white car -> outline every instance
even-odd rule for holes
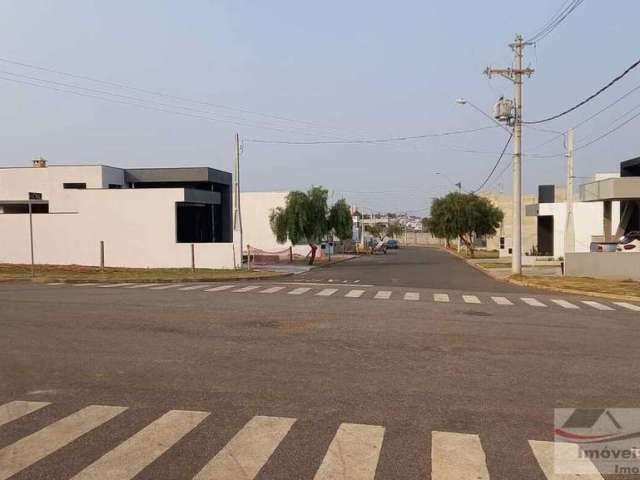
[[[631,253],[636,252],[640,253],[640,231],[633,231],[626,234],[620,240],[616,248],[618,252],[624,252]]]

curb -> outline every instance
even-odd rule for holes
[[[12,279],[0,280],[0,284],[5,283],[31,283],[35,284],[58,283],[70,284],[91,283],[103,283],[107,284],[124,283],[157,283],[161,284],[184,283],[199,283],[197,282],[212,283],[237,282],[244,281],[263,281],[273,279],[277,279],[294,275],[291,273],[281,273],[283,274],[259,277],[219,278],[206,278],[208,277],[164,280],[162,279],[146,279],[137,281],[133,279],[124,279],[116,280],[112,279],[101,281],[98,279],[71,279],[57,279],[53,277],[45,279],[33,279],[29,278],[19,279]]]

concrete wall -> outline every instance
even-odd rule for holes
[[[184,189],[126,189],[122,190],[65,190],[64,195],[75,208],[73,213],[38,214],[33,216],[35,261],[42,264],[64,264],[99,265],[99,240],[105,241],[105,265],[110,266],[141,267],[191,267],[190,244],[176,244],[175,203],[184,200]],[[0,215],[0,263],[29,263],[29,240],[28,215]],[[232,243],[227,243],[196,244],[196,267],[233,268]]]
[[[598,253],[570,253],[566,254],[565,263],[565,274],[569,276],[583,276],[587,277],[624,280],[627,279],[640,280],[640,254],[634,253],[600,252]]]
[[[403,244],[414,246],[438,246],[444,244],[444,241],[436,238],[430,233],[426,232],[406,232],[406,235],[402,235],[397,239]]]

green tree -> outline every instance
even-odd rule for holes
[[[434,199],[431,208],[431,216],[427,223],[428,229],[435,237],[446,239],[448,243],[453,238],[459,237],[465,245],[472,256],[474,255],[473,240],[474,235],[478,237],[494,236],[504,217],[503,212],[492,204],[489,200],[476,195],[456,192],[452,192],[442,198]]]
[[[350,208],[345,199],[340,199],[331,207],[328,221],[336,236],[341,240],[351,239],[353,236],[353,222]]]
[[[339,238],[351,238],[351,217],[349,213],[348,223],[344,213],[349,211],[349,207],[344,200],[338,201],[339,206],[334,205],[331,210],[334,215],[330,215],[327,202],[328,196],[328,191],[321,187],[313,187],[306,192],[293,191],[288,194],[284,208],[279,207],[270,214],[270,224],[278,242],[283,243],[289,240],[294,244],[298,244],[304,242],[308,243],[311,249],[309,264],[314,264],[318,243],[323,240],[333,228]],[[347,223],[349,233],[346,237]]]
[[[428,232],[429,230],[429,220],[431,220],[427,217],[425,217],[421,219],[421,222],[422,228],[424,232]]]
[[[385,230],[385,225],[382,223],[377,223],[373,224],[369,224],[365,226],[365,230],[369,233],[374,237],[380,239],[381,239],[384,234]]]
[[[405,227],[398,221],[393,221],[395,222],[390,222],[386,229],[386,235],[392,238],[396,238],[398,236],[402,235],[404,232]]]

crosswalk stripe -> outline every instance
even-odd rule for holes
[[[185,286],[187,284],[181,283],[178,283],[174,284],[168,284],[160,286],[151,287],[150,290],[165,290],[177,288]]]
[[[598,310],[605,311],[610,311],[614,310],[614,309],[608,306],[598,302],[594,301],[587,301],[583,300],[582,303]]]
[[[103,285],[103,284],[92,282],[88,282],[90,283],[77,283],[71,284],[75,287],[84,287],[97,286],[99,287]]]
[[[192,480],[252,480],[268,460],[296,420],[291,418],[257,416],[252,418],[202,470]]]
[[[267,294],[271,294],[282,290],[286,287],[281,287],[275,286],[277,287],[271,287],[260,291],[259,293]]]
[[[538,307],[545,307],[548,306],[534,298],[524,297],[520,299],[525,303],[531,306]]]
[[[478,435],[458,433],[432,431],[432,447],[431,451],[432,461],[432,480],[489,480],[489,474],[486,463],[486,457]]]
[[[296,288],[288,292],[289,295],[301,295],[309,291],[312,288],[304,287],[299,287],[301,288]]]
[[[206,288],[207,287],[211,285],[207,284],[199,284],[197,285],[189,286],[181,288],[178,288],[178,290],[185,291],[192,291]]]
[[[64,285],[64,282],[50,282],[52,283],[47,283],[48,286],[55,286]]]
[[[334,293],[338,291],[338,289],[328,288],[322,290],[315,295],[320,296],[330,296],[334,294]]]
[[[345,297],[354,298],[358,298],[364,294],[362,293],[366,292],[363,290],[353,289],[355,290],[350,290],[349,292],[345,294]]]
[[[214,288],[207,289],[204,291],[211,292],[215,292],[227,290],[232,288],[236,286],[237,285],[221,285],[223,286],[212,287]]]
[[[441,302],[446,303],[450,302],[450,298],[448,294],[442,293],[437,293],[432,295],[435,302]]]
[[[529,443],[535,457],[548,480],[604,480],[589,458],[579,454],[579,446],[571,443],[559,443],[540,441],[534,441],[530,440]]]
[[[476,304],[480,304],[481,302],[479,298],[477,296],[473,295],[462,295],[462,297],[465,303]]]
[[[390,291],[379,291],[375,294],[374,299],[389,299],[391,296],[392,292]]]
[[[103,284],[98,286],[101,288],[117,288],[129,286],[134,284],[130,283],[117,283],[115,284]]]
[[[378,426],[343,423],[339,428],[329,447],[327,452],[313,480],[374,480],[384,435],[384,427]]]
[[[496,296],[492,296],[491,298],[496,304],[505,306],[512,305],[514,304],[510,301],[510,300],[505,297]]]
[[[110,451],[72,478],[72,480],[127,480],[131,479],[205,419],[210,414],[206,412],[185,411],[171,410]]]
[[[0,450],[0,480],[5,480],[17,473],[113,418],[124,411],[127,407],[101,406],[92,405],[85,408],[50,425]]]
[[[50,404],[49,402],[41,402],[19,401],[13,401],[0,406],[0,426],[15,420],[38,410]]]
[[[627,309],[635,311],[640,311],[640,306],[625,302],[613,302],[614,304]]]
[[[145,283],[141,284],[133,284],[129,286],[128,286],[124,288],[133,289],[139,289],[161,285],[163,284],[153,283]]]
[[[420,294],[416,292],[409,292],[405,293],[403,298],[404,300],[415,301],[420,300]]]
[[[251,286],[246,286],[232,291],[232,292],[237,293],[242,293],[247,292],[260,288],[260,286],[253,285]]]
[[[578,309],[581,308],[572,303],[565,300],[559,299],[552,299],[551,301],[556,304],[564,308],[569,309]]]

